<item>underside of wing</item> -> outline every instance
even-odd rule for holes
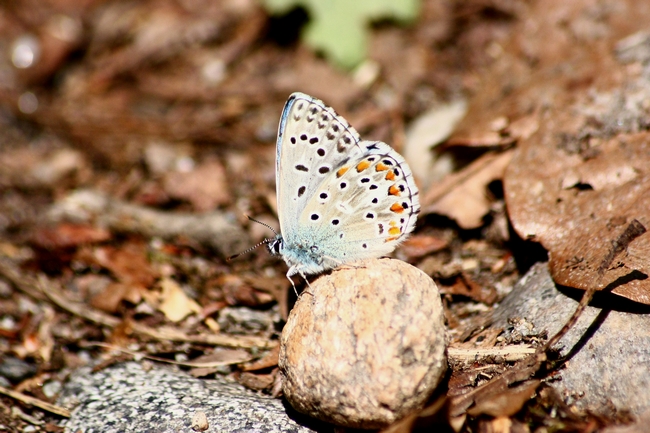
[[[363,141],[358,144],[363,152],[337,166],[317,187],[309,202],[302,211],[299,218],[299,223],[306,235],[299,241],[317,245],[324,250],[326,255],[342,262],[364,258],[377,257],[390,253],[414,228],[417,216],[420,210],[417,187],[414,182],[412,174],[404,159],[387,144],[380,142]]]
[[[341,117],[331,108],[324,105],[322,101],[301,93],[293,93],[285,105],[280,124],[276,152],[276,188],[281,232],[286,242],[291,243],[298,230],[299,217],[309,200],[334,169],[348,159],[360,154],[362,150],[358,145],[360,139],[358,133]]]

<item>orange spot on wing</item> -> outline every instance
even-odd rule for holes
[[[395,179],[395,175],[393,171],[390,171],[386,174],[385,178],[386,180],[390,180],[391,181]]]
[[[398,236],[392,236],[394,237],[389,237],[385,239],[385,242],[388,242],[396,240],[400,237]]]
[[[396,185],[392,185],[389,189],[389,193],[390,195],[399,196],[400,192],[400,190]]]
[[[389,234],[395,236],[393,235],[397,235],[401,234],[401,231],[399,227],[391,227],[388,231]]]
[[[336,174],[337,178],[339,178],[345,174],[349,169],[349,167],[343,167],[339,169]]]
[[[366,169],[370,166],[370,162],[369,162],[365,160],[359,163],[356,168],[357,172],[361,172]]]
[[[391,211],[398,213],[402,213],[404,210],[404,208],[398,203],[394,203],[390,208]]]
[[[380,162],[376,165],[376,170],[377,172],[384,171],[389,169],[389,166],[386,165]]]

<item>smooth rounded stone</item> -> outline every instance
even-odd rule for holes
[[[415,267],[397,260],[380,259],[360,262],[342,267],[317,279],[307,293],[302,294],[291,312],[282,333],[279,365],[283,376],[283,391],[290,404],[298,411],[321,420],[347,427],[371,429],[383,427],[423,406],[436,387],[446,370],[446,336],[441,299],[437,288],[432,279]]]
[[[90,368],[83,368],[73,374],[64,387],[58,401],[59,405],[72,409],[71,419],[62,422],[66,432],[102,433],[133,432],[192,432],[197,426],[197,415],[204,412],[207,425],[206,431],[215,432],[308,433],[323,429],[312,422],[314,429],[307,427],[305,417],[295,413],[291,415],[299,421],[290,418],[281,400],[259,395],[226,378],[208,379],[197,379],[172,367],[149,364],[146,369],[136,361],[114,365],[98,372],[92,373]],[[205,428],[205,423],[201,423],[201,428]]]
[[[15,357],[7,356],[0,360],[0,375],[10,381],[16,383],[34,375],[37,371],[37,367],[34,365]]]
[[[575,403],[578,407],[602,414],[611,414],[612,409],[629,411],[638,416],[650,409],[650,307],[632,302],[615,295],[598,293],[574,327],[558,344],[562,356],[569,354],[569,359],[559,372],[561,379],[548,382],[563,394],[569,403]],[[547,329],[549,337],[558,332],[575,310],[580,298],[584,292],[571,289],[558,290],[549,273],[547,263],[538,263],[523,277],[495,310],[493,327],[512,328],[511,323],[522,320],[533,325],[535,334]],[[572,293],[571,297],[564,293]]]

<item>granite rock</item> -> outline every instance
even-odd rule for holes
[[[88,368],[83,368],[76,372],[65,385],[57,403],[72,409],[72,417],[65,422],[65,432],[103,433],[134,432],[190,432],[196,424],[197,413],[203,412],[206,416],[208,427],[205,431],[214,432],[306,433],[316,431],[305,425],[299,414],[295,414],[295,421],[288,414],[287,406],[280,400],[260,395],[245,388],[237,383],[224,378],[210,379],[197,379],[175,368],[150,364],[145,368],[136,361],[114,365],[94,373]]]
[[[597,413],[610,414],[614,411],[629,411],[638,416],[650,409],[650,326],[650,306],[635,303],[613,294],[597,293],[576,324],[556,346],[567,360],[559,371],[559,380],[551,380],[550,384],[561,392],[568,402]],[[495,310],[493,326],[512,330],[514,323],[527,323],[533,325],[532,334],[547,331],[549,336],[554,335],[565,323],[573,313],[584,292],[556,286],[551,277],[546,263],[538,263],[523,277]]]

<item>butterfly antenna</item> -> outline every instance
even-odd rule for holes
[[[271,230],[277,237],[278,233],[274,230],[274,228],[267,224],[263,222],[257,220],[247,215],[247,217],[249,220],[264,226]]]
[[[265,239],[257,244],[249,248],[244,251],[228,257],[225,261],[230,261],[238,257],[246,254],[261,246],[269,243],[273,241],[274,239],[270,238],[272,239]]]
[[[250,252],[263,245],[268,244],[276,239],[270,237],[269,239],[265,239],[257,244],[249,248],[244,251],[231,256],[226,259],[226,261],[230,261],[238,257],[246,254]],[[247,215],[247,218],[252,221],[262,225],[270,229],[277,237],[278,233],[271,226],[267,224],[257,220]]]

